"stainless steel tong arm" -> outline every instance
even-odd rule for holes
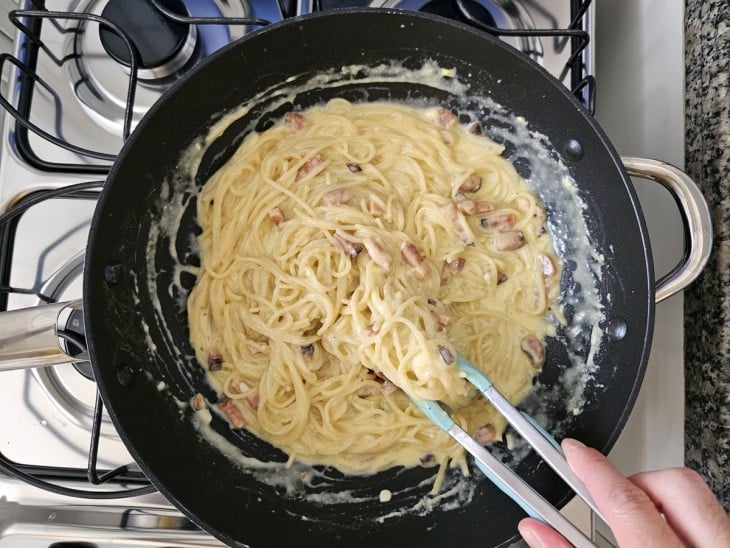
[[[505,418],[509,423],[535,450],[545,461],[602,520],[607,521],[588,492],[584,484],[572,470],[566,460],[556,441],[530,417],[517,410],[494,386],[476,366],[458,354],[456,366],[466,377],[493,405]]]
[[[443,409],[436,401],[419,401],[413,400],[429,418],[459,443],[470,454],[474,457],[476,464],[488,479],[520,506],[528,515],[549,524],[560,533],[577,548],[595,547],[594,543],[584,535],[581,531],[510,468],[495,457],[457,424]]]

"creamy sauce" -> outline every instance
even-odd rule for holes
[[[566,409],[569,415],[579,414],[586,403],[583,392],[596,366],[594,360],[604,337],[598,327],[605,321],[599,290],[604,257],[595,252],[584,216],[586,210],[567,166],[550,154],[552,149],[546,137],[530,129],[529,122],[497,105],[491,98],[470,96],[469,86],[460,80],[454,69],[440,67],[434,62],[426,62],[419,70],[409,70],[397,63],[372,67],[354,65],[320,74],[303,82],[295,78],[261,93],[236,109],[222,115],[206,134],[195,141],[181,157],[177,173],[163,184],[161,217],[150,231],[147,249],[148,276],[134,283],[146,284],[154,312],[155,330],[163,334],[169,354],[182,362],[191,359],[174,346],[158,296],[155,257],[161,252],[175,260],[172,285],[164,289],[181,312],[185,310],[188,292],[183,283],[183,276],[197,276],[198,269],[188,264],[188,257],[179,257],[175,238],[185,213],[198,197],[195,176],[208,149],[234,123],[250,112],[252,107],[265,100],[269,111],[291,102],[303,91],[324,87],[353,86],[352,76],[358,74],[357,84],[415,81],[458,97],[456,107],[462,115],[478,121],[481,112],[489,111],[489,119],[499,123],[483,125],[485,133],[499,142],[511,142],[513,150],[509,158],[513,163],[526,162],[530,165],[525,181],[540,197],[548,212],[548,224],[558,255],[571,266],[568,281],[564,286],[559,305],[551,316],[559,340],[568,348],[569,363],[560,364],[561,382],[550,387],[537,383],[524,406],[549,431],[559,437],[564,426],[552,422],[547,411],[556,406]],[[313,467],[299,463],[289,464],[264,462],[243,455],[241,450],[211,427],[212,411],[205,409],[180,416],[194,416],[190,427],[196,429],[203,443],[208,443],[235,462],[245,474],[251,475],[264,484],[284,489],[287,495],[326,504],[363,502],[356,494],[337,486],[335,492],[311,493],[306,489],[316,482],[330,481]],[[437,508],[443,511],[463,506],[471,501],[482,475],[468,476],[455,471],[449,473],[440,493],[427,495],[428,485],[416,485],[402,491],[392,490],[391,501],[404,501],[394,510],[392,502],[381,504],[384,513],[376,519],[380,522],[407,514],[424,515]],[[509,451],[517,464],[528,452],[529,448],[519,440]],[[150,326],[144,325],[150,353],[159,353],[149,334]],[[567,307],[575,311],[565,324],[563,315]],[[435,106],[425,101],[410,101],[413,106]],[[195,236],[190,234],[189,249],[196,250]],[[159,379],[154,381],[160,390],[168,390]],[[253,131],[257,119],[242,132]],[[189,403],[177,402],[183,410]],[[159,249],[164,241],[167,249]]]

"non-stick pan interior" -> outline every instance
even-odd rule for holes
[[[263,129],[288,109],[305,107],[338,96],[354,100],[404,100],[441,104],[480,121],[486,134],[505,144],[505,154],[530,181],[547,206],[550,227],[567,264],[562,282],[570,324],[549,341],[547,363],[524,407],[560,436],[570,435],[608,452],[632,407],[647,360],[653,322],[653,276],[645,230],[633,191],[616,155],[595,122],[558,82],[512,49],[476,31],[435,17],[378,10],[315,15],[269,27],[217,53],[167,94],[147,115],[126,145],[109,178],[94,219],[85,272],[86,329],[97,379],[113,420],[137,462],[162,491],[195,521],[228,543],[249,543],[254,546],[349,544],[498,546],[514,538],[522,511],[483,478],[465,481],[454,470],[440,495],[429,496],[434,469],[394,469],[372,476],[344,476],[335,470],[318,467],[282,468],[287,456],[243,431],[233,431],[215,415],[211,424],[201,426],[187,404],[196,391],[216,402],[190,347],[184,303],[199,262],[196,251],[195,189],[228,157],[247,131]],[[501,446],[498,452],[553,503],[565,503],[569,492],[536,456],[524,449],[515,454]],[[416,71],[435,66],[452,69],[435,88],[422,78],[398,82],[376,67],[394,65]],[[212,144],[200,140],[225,115],[266,90],[254,108],[233,121]],[[591,255],[581,255],[574,242],[590,233]],[[596,365],[590,375],[574,374],[586,361]],[[378,495],[383,488],[395,493],[390,502],[380,502]],[[189,159],[198,146],[204,146],[199,165]],[[330,75],[313,87],[304,85],[323,74]],[[552,180],[564,172],[575,184]],[[276,463],[263,468],[247,458]],[[530,132],[531,146],[521,137]],[[364,70],[343,69],[360,64]]]

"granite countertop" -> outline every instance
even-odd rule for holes
[[[685,164],[687,173],[694,178],[704,193],[712,214],[715,237],[712,256],[702,275],[685,293],[685,333],[686,392],[685,447],[687,465],[701,473],[725,506],[730,511],[730,367],[730,93],[730,4],[725,0],[687,0],[685,20],[686,102],[686,135]]]

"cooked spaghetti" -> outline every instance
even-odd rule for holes
[[[503,148],[482,135],[477,126],[463,127],[452,113],[442,108],[423,109],[392,103],[354,104],[338,99],[300,113],[293,112],[268,130],[248,135],[227,163],[208,180],[197,199],[202,269],[188,302],[191,339],[199,360],[222,397],[216,404],[235,429],[244,427],[288,453],[290,460],[332,465],[345,472],[372,472],[396,465],[466,465],[461,448],[422,415],[410,398],[447,402],[458,422],[485,444],[500,438],[506,423],[454,370],[457,351],[481,366],[499,390],[514,403],[524,398],[544,360],[543,340],[551,326],[545,319],[558,294],[559,270],[541,205],[511,164],[500,156]],[[203,405],[201,396],[195,396],[194,407]]]

